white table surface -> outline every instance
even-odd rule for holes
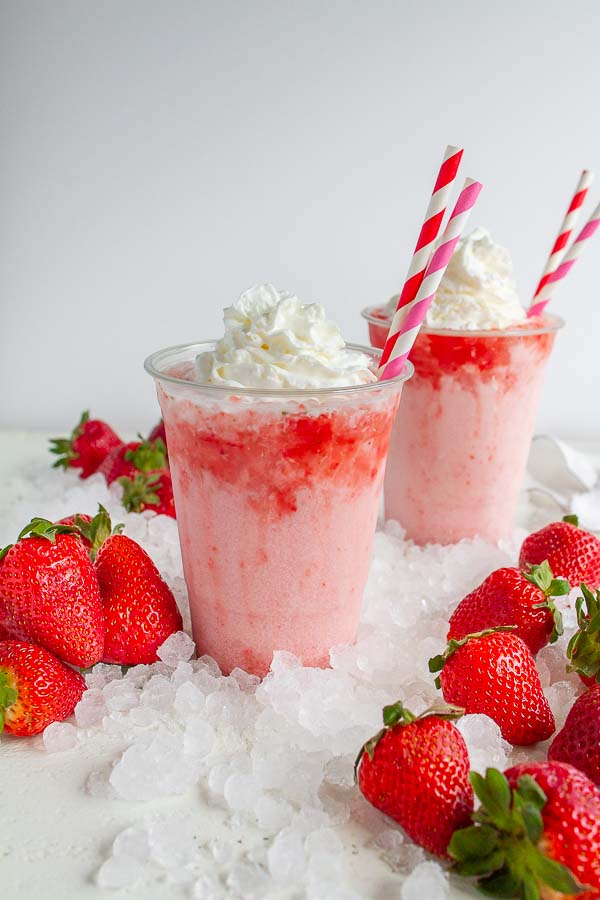
[[[223,812],[207,806],[197,793],[144,805],[90,797],[84,790],[85,781],[91,772],[109,764],[119,750],[119,738],[101,733],[81,747],[53,755],[45,753],[41,737],[20,740],[4,736],[0,739],[0,780],[3,786],[3,799],[0,825],[0,895],[8,900],[95,900],[113,895],[138,900],[167,900],[191,896],[188,889],[164,883],[144,883],[137,888],[114,892],[100,889],[93,879],[117,833],[154,811],[166,812],[189,811],[197,818],[198,833],[206,838],[223,835],[240,842],[240,848],[257,839],[251,827],[233,836]],[[23,488],[23,472],[33,465],[48,465],[47,435],[17,432],[0,432],[0,464],[4,479],[0,488],[0,513],[20,501]],[[364,897],[379,900],[399,897],[402,877],[394,873],[374,848],[356,847],[355,840],[362,826],[350,823],[339,827],[338,834],[352,851],[349,858],[354,888]],[[472,890],[452,887],[452,898],[475,896]],[[298,896],[282,890],[270,898]]]

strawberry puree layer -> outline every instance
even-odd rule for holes
[[[393,431],[384,490],[386,517],[398,520],[406,528],[407,536],[420,544],[435,543],[447,544],[477,535],[494,542],[510,534],[534,425],[544,369],[554,341],[554,332],[528,334],[526,325],[520,334],[499,336],[431,334],[421,332],[410,355],[416,374],[404,389],[398,421]]]
[[[399,390],[378,391],[375,402],[365,397],[330,408],[313,402],[310,408],[291,401],[261,401],[225,397],[223,402],[178,396],[158,387],[166,429],[186,582],[189,593],[195,641],[199,652],[212,655],[226,673],[236,666],[264,676],[276,649],[295,652],[307,665],[327,665],[329,647],[355,638],[364,585],[367,577],[386,455]]]
[[[369,338],[372,346],[380,349],[384,348],[390,324],[390,318],[381,310],[381,316],[378,315],[377,311],[374,311],[370,314],[375,318],[381,318],[381,324],[371,321],[368,322],[369,334]]]

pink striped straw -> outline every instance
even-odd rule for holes
[[[541,302],[544,298],[544,289],[551,280],[552,273],[557,269],[565,254],[567,246],[579,216],[581,208],[584,202],[590,186],[593,180],[593,172],[583,169],[576,189],[552,249],[545,268],[534,295],[532,305],[537,301]]]
[[[392,378],[401,373],[406,360],[424,320],[431,302],[437,290],[473,207],[482,188],[481,183],[467,178],[445,229],[439,246],[434,253],[416,296],[411,302],[398,309],[392,321],[388,343],[393,336],[393,348],[387,363],[380,361],[379,376],[381,380]]]
[[[581,254],[586,242],[596,231],[600,225],[600,204],[599,204],[571,246],[563,260],[549,278],[539,295],[536,303],[532,304],[527,315],[531,317],[541,314],[550,300],[555,288],[556,284],[565,278]]]
[[[446,210],[449,195],[455,180],[464,150],[448,144],[433,190],[422,227],[420,232],[402,291],[397,304],[397,310],[412,302],[416,296],[424,277]],[[381,359],[380,365],[385,365],[392,352],[397,335],[394,334],[392,340],[388,337]]]

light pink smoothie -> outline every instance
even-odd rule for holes
[[[366,581],[391,429],[405,375],[394,382],[305,391],[261,391],[190,383],[195,371],[188,361],[209,345],[195,345],[172,354],[155,354],[147,367],[157,379],[158,396],[165,422],[183,560],[197,652],[212,655],[226,673],[237,666],[263,676],[268,670],[274,650],[292,651],[307,665],[327,665],[331,646],[355,640],[364,586]]]
[[[422,328],[410,355],[416,373],[403,393],[398,422],[392,433],[384,490],[385,516],[400,522],[410,538],[421,544],[436,543],[447,544],[477,535],[494,542],[511,534],[533,430],[545,366],[552,350],[555,335],[562,321],[547,315],[503,331],[463,332]],[[371,338],[381,344],[388,329],[373,316],[369,323]]]

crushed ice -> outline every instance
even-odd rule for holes
[[[384,860],[388,871],[404,877],[400,895],[405,900],[448,896],[448,879],[442,868],[362,798],[353,785],[353,764],[359,746],[380,727],[382,706],[399,698],[417,714],[439,696],[427,667],[428,658],[443,648],[449,614],[458,601],[496,567],[514,564],[523,533],[497,548],[475,539],[450,547],[421,549],[403,541],[399,525],[390,523],[375,536],[374,555],[357,644],[332,648],[330,670],[304,668],[290,652],[275,653],[270,674],[262,681],[238,669],[225,678],[212,658],[193,659],[193,642],[187,633],[174,634],[162,646],[157,664],[135,666],[123,673],[119,667],[99,664],[86,676],[88,687],[71,721],[50,726],[43,735],[47,752],[69,751],[103,732],[118,736],[120,748],[110,769],[89,773],[88,794],[140,803],[158,798],[189,797],[188,810],[211,808],[231,830],[232,841],[198,838],[190,812],[148,818],[116,835],[110,853],[96,875],[99,886],[118,889],[158,879],[183,888],[186,896],[203,900],[274,897],[282,886],[308,900],[361,900],[352,876],[351,854],[357,847]],[[149,512],[139,515],[125,513],[119,503],[119,487],[108,488],[100,475],[81,482],[75,475],[31,467],[23,481],[20,501],[1,525],[0,544],[10,541],[34,514],[56,519],[74,512],[95,513],[99,501],[148,552],[175,593],[189,633],[189,618],[175,521]],[[546,745],[514,752],[488,717],[475,715],[463,718],[458,725],[468,745],[473,768],[480,769],[545,755]],[[565,673],[564,648],[574,625],[573,596],[560,599],[567,613],[567,628],[560,642],[541,651],[538,661],[542,682],[560,727],[580,686],[577,677]],[[239,834],[257,838],[238,842]]]

